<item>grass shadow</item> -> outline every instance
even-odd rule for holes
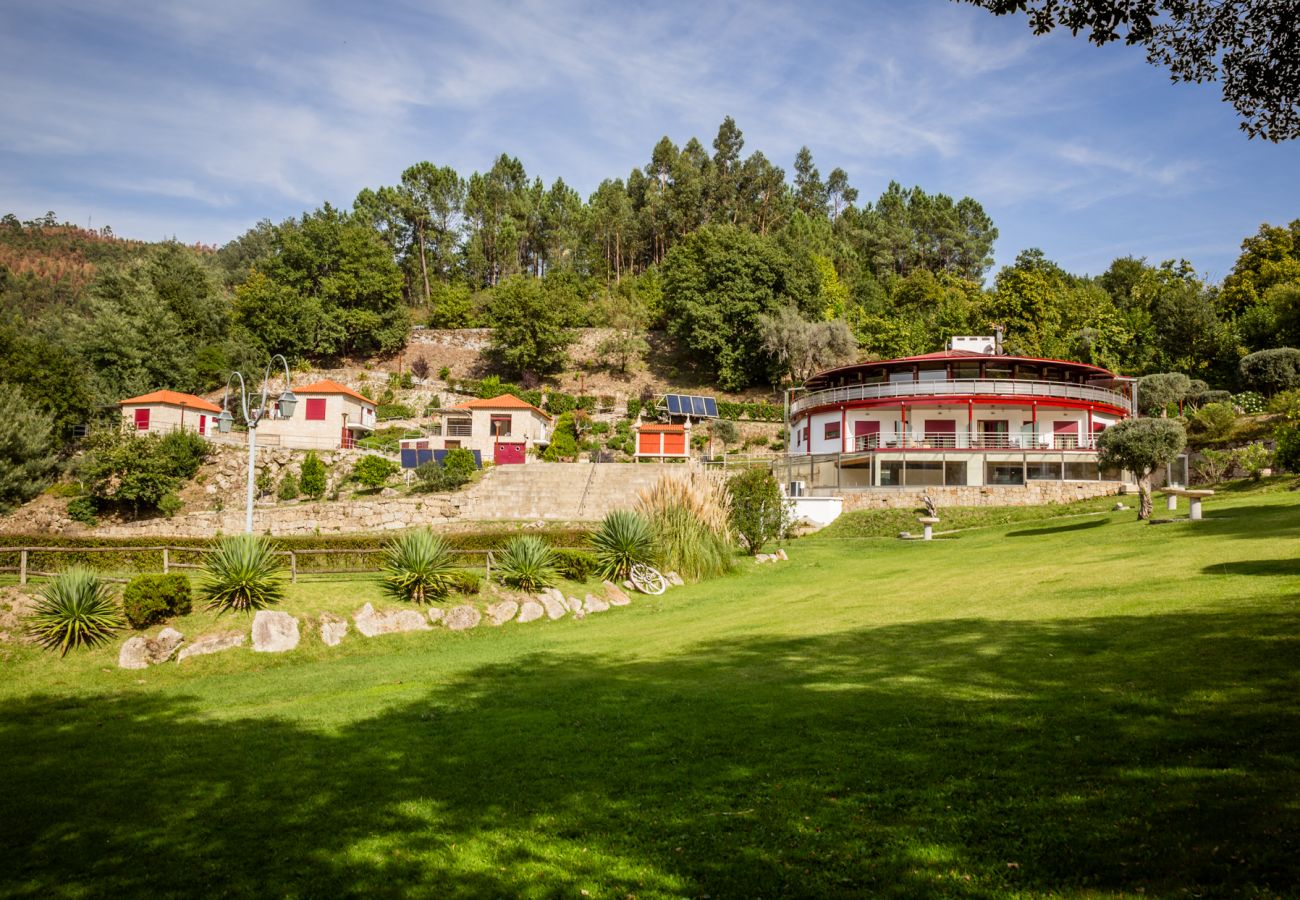
[[[449,682],[423,684],[413,656],[411,674],[367,687],[367,697],[406,690],[408,699],[329,720],[338,697],[314,698],[322,711],[230,718],[209,698],[158,695],[38,696],[0,703],[0,848],[0,896],[232,894],[435,896],[999,896],[1011,893],[1284,893],[1300,882],[1300,709],[1295,705],[1298,616],[1242,613],[1038,621],[972,619],[901,624],[804,638],[720,640],[665,660],[550,653],[477,668]]]
[[[1008,532],[1007,537],[1017,537],[1040,536],[1080,531],[1103,526],[1110,522],[1107,518],[1097,518],[1084,521],[1063,525],[1032,529],[1026,529]]]
[[[1300,560],[1291,558],[1281,559],[1224,561],[1202,567],[1201,573],[1207,575],[1241,575],[1283,577],[1300,577]]]

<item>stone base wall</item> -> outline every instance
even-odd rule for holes
[[[918,508],[923,506],[923,497],[928,494],[939,509],[941,515],[944,507],[1001,506],[1029,506],[1071,502],[1120,493],[1125,487],[1119,482],[1065,482],[1043,481],[1020,486],[1005,486],[991,487],[965,486],[868,490],[843,492],[843,512],[860,510]]]

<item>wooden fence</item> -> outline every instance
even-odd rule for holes
[[[158,546],[104,547],[0,547],[0,557],[18,553],[17,565],[0,565],[0,573],[18,573],[20,584],[27,584],[30,577],[54,577],[57,572],[35,570],[28,565],[34,554],[86,554],[103,553],[160,554],[161,572],[167,574],[174,570],[191,570],[204,568],[203,563],[180,561],[192,554],[204,554],[213,552],[213,548],[203,547]],[[272,551],[275,556],[285,558],[291,582],[297,583],[300,572],[299,558],[323,555],[369,557],[387,552],[382,548],[309,548]],[[491,549],[453,549],[453,557],[476,560],[474,564],[465,568],[484,568],[486,578],[490,581],[493,558]],[[301,571],[305,574],[317,575],[374,573],[381,570],[377,565],[328,568],[306,567]],[[105,577],[109,581],[125,583],[128,579]],[[138,572],[153,571],[149,569],[135,568]],[[173,554],[179,555],[181,559],[174,559]]]

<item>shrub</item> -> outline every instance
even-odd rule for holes
[[[1182,402],[1191,388],[1191,379],[1183,373],[1157,373],[1142,377],[1137,383],[1137,398],[1140,410],[1147,415],[1158,415],[1165,418],[1169,407]]]
[[[430,371],[430,366],[426,358],[422,357],[416,357],[410,364],[411,373],[417,378],[423,380],[427,378]]]
[[[123,591],[123,608],[127,621],[133,629],[141,630],[171,617],[189,614],[192,608],[191,587],[188,577],[180,574],[145,574],[137,576],[130,581]]]
[[[546,400],[546,408],[549,413],[558,416],[571,411],[577,408],[577,400],[571,395],[557,391],[553,391],[548,394]]]
[[[462,484],[470,480],[477,468],[474,456],[471,450],[463,448],[453,448],[447,452],[443,459],[443,467]]]
[[[468,595],[476,594],[480,592],[483,578],[478,572],[465,569],[455,569],[448,573],[448,580],[449,588],[458,593]]]
[[[564,578],[579,582],[584,582],[594,574],[598,567],[597,557],[592,553],[585,550],[555,548],[556,569]]]
[[[511,538],[502,549],[494,554],[494,562],[504,582],[521,590],[534,592],[553,585],[559,578],[555,551],[539,537],[530,535]]]
[[[1234,463],[1249,477],[1256,480],[1262,477],[1262,470],[1271,466],[1274,455],[1261,443],[1252,443],[1234,450]]]
[[[1278,394],[1269,400],[1266,410],[1271,414],[1279,416],[1285,421],[1291,423],[1300,422],[1300,389],[1292,389]]]
[[[301,466],[299,482],[300,488],[303,494],[312,499],[318,499],[324,495],[326,490],[326,468],[315,452],[309,450]]]
[[[618,581],[626,579],[633,565],[651,563],[655,558],[655,532],[649,521],[643,516],[631,510],[614,510],[607,514],[590,539],[595,551],[597,565],[596,572],[603,578]]]
[[[352,478],[371,489],[381,488],[400,468],[395,462],[384,457],[371,454],[363,457],[355,464],[352,473]]]
[[[642,405],[641,401],[637,398],[629,398],[627,404],[626,419],[635,420],[639,418],[641,413]]]
[[[113,430],[97,432],[87,440],[87,451],[78,463],[79,473],[98,508],[108,505],[131,509],[136,514],[160,509],[165,496],[175,493],[183,482],[193,476],[211,449],[205,439],[188,432],[173,432],[161,437],[154,434],[140,435]]]
[[[74,567],[63,572],[40,590],[28,627],[30,634],[47,649],[59,649],[63,656],[73,647],[92,647],[105,641],[122,626],[121,614],[114,602],[110,585],[97,574],[84,568]]]
[[[1276,465],[1291,472],[1300,472],[1300,427],[1292,426],[1278,429],[1275,434],[1276,444],[1274,459]]]
[[[549,444],[543,453],[543,458],[547,461],[559,461],[576,459],[578,452],[576,429],[572,412],[565,412],[559,416],[552,431]]]
[[[1239,369],[1242,379],[1248,387],[1270,396],[1276,393],[1292,388],[1300,387],[1300,350],[1286,347],[1258,351],[1242,358],[1239,364]]]
[[[0,512],[34,498],[58,471],[58,459],[53,438],[54,421],[51,417],[34,406],[19,387],[0,383],[0,458]]]
[[[713,439],[720,441],[725,449],[727,445],[736,443],[739,439],[739,431],[734,422],[724,419],[715,419],[710,424],[710,433]]]
[[[284,587],[280,565],[273,553],[270,543],[259,535],[244,534],[220,539],[204,560],[204,573],[199,592],[207,601],[208,609],[249,612],[266,608],[280,602],[284,596]]]
[[[384,592],[396,599],[423,605],[435,599],[445,597],[451,586],[451,574],[453,570],[452,554],[445,540],[426,527],[393,538],[385,548],[382,584]]]
[[[770,471],[764,468],[754,468],[732,477],[727,484],[730,501],[730,522],[733,530],[748,552],[755,555],[769,540],[778,539],[784,534],[788,520],[787,508],[778,483]]]
[[[1265,399],[1260,393],[1253,391],[1245,391],[1232,396],[1232,404],[1245,415],[1257,415],[1265,412]]]
[[[407,419],[415,417],[415,412],[411,407],[405,404],[393,402],[389,402],[381,404],[376,407],[376,418],[380,420],[395,419]]]
[[[1215,484],[1223,481],[1227,474],[1233,466],[1234,455],[1232,451],[1206,449],[1201,451],[1200,457],[1194,465],[1194,473],[1199,483]]]
[[[74,520],[93,527],[98,524],[97,507],[94,498],[87,496],[82,496],[71,500],[67,506],[67,514]]]
[[[659,563],[665,569],[678,572],[683,578],[697,580],[718,575],[730,570],[734,564],[728,512],[729,506],[726,486],[719,475],[705,472],[693,472],[685,477],[664,476],[650,489],[642,493],[638,501],[638,509],[649,521],[655,533]]]
[[[1194,431],[1210,440],[1217,440],[1229,436],[1235,428],[1237,417],[1235,410],[1229,403],[1214,402],[1204,406],[1191,417],[1191,426]]]
[[[446,453],[441,463],[433,460],[422,464],[414,470],[416,481],[414,488],[417,492],[431,492],[454,491],[471,480],[476,467],[473,453],[465,448],[454,448]]]
[[[449,367],[444,365],[438,371],[438,379],[445,381],[450,377],[450,371]]]
[[[286,471],[280,483],[277,494],[278,498],[283,501],[290,501],[296,499],[299,495],[299,485],[297,477],[292,471]]]

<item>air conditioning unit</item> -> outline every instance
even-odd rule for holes
[[[801,497],[805,495],[806,486],[806,482],[802,481],[790,481],[788,487],[787,496],[792,497]]]

